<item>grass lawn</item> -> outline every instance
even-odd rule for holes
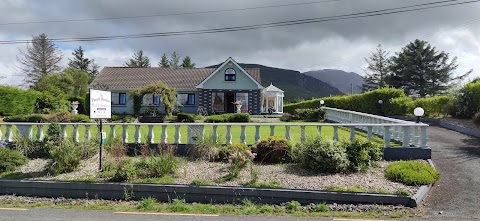
[[[292,143],[296,143],[300,142],[300,127],[296,126],[292,126],[290,129],[290,135]],[[254,144],[255,130],[255,126],[246,126],[246,140],[247,144]],[[232,126],[231,131],[233,143],[239,143],[240,141],[241,126]],[[283,137],[285,136],[285,124],[291,124],[284,122],[279,122],[275,128],[275,135]],[[305,129],[306,138],[317,136],[317,130],[316,126],[307,126]],[[154,143],[160,143],[162,130],[162,126],[154,126]],[[349,129],[340,127],[338,131],[340,140],[349,139],[350,133]],[[226,126],[218,126],[217,132],[220,142],[225,142],[226,130]],[[333,127],[322,126],[322,135],[328,138],[333,138]],[[167,126],[168,142],[173,144],[174,140],[175,126]],[[180,126],[181,136],[181,143],[186,143],[188,138],[187,135],[187,126]],[[260,129],[260,136],[263,138],[270,136],[270,126],[261,126]],[[128,126],[128,137],[129,143],[134,143],[135,128],[134,126]],[[146,143],[148,132],[148,126],[140,126],[141,136],[142,136],[141,140]],[[80,141],[84,141],[85,127],[81,126],[79,128]],[[122,137],[122,126],[115,126],[115,132],[117,137]],[[205,126],[205,136],[211,136],[212,132],[212,127],[208,126]],[[92,137],[96,136],[98,129],[96,126],[91,126],[90,130]],[[366,139],[366,134],[362,132],[356,131],[355,134],[357,138]],[[1,132],[1,139],[5,139],[6,125],[0,126]],[[72,137],[73,126],[67,126],[67,133],[68,137]],[[104,126],[103,131],[106,132],[108,137],[110,133],[110,126]],[[383,144],[383,140],[375,136],[374,141]],[[36,136],[37,127],[34,127],[33,131],[33,135]],[[48,127],[44,125],[43,129],[45,135]],[[13,130],[13,135],[15,139],[16,130]],[[268,123],[267,125],[273,124],[272,123]]]

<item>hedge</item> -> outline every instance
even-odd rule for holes
[[[39,123],[45,123],[50,121],[44,116],[39,114],[33,114],[31,115],[20,115],[8,116],[3,119],[5,123],[6,122],[22,122]]]
[[[176,122],[177,122],[194,123],[196,119],[196,115],[194,114],[192,114],[180,112],[178,113],[177,114]]]
[[[240,113],[242,114],[228,114],[214,115],[210,116],[205,119],[205,122],[210,123],[216,123],[235,122],[249,122],[250,120],[250,115],[248,114],[244,114]]]
[[[8,86],[0,86],[0,116],[9,116],[23,114],[30,114],[34,113],[36,101],[40,93],[32,90],[24,90]]]
[[[452,114],[459,117],[468,118],[472,118],[480,109],[480,81],[472,82],[467,84],[460,90],[453,103],[453,107],[454,109]]]

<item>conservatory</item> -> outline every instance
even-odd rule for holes
[[[263,89],[262,94],[262,113],[266,114],[266,113],[270,114],[277,113],[275,114],[282,113],[283,113],[283,105],[284,91],[276,87],[271,84],[271,85]]]

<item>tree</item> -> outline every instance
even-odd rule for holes
[[[195,63],[193,63],[191,62],[191,58],[188,56],[186,56],[183,60],[181,66],[181,67],[186,68],[195,68]]]
[[[179,54],[178,54],[174,51],[171,56],[171,60],[169,62],[169,66],[172,68],[178,68],[179,66],[179,62],[180,58]]]
[[[21,70],[26,74],[25,83],[31,86],[36,84],[40,78],[46,75],[51,73],[60,71],[59,62],[62,60],[63,56],[60,50],[55,46],[53,42],[48,39],[46,34],[41,34],[37,36],[33,36],[32,42],[26,46],[27,48],[26,52],[20,51],[20,56],[21,57],[17,56],[17,60],[22,64]]]
[[[167,55],[164,53],[161,58],[161,60],[158,64],[159,67],[167,68],[171,66],[170,65]]]
[[[404,47],[401,52],[392,57],[392,64],[391,69],[392,73],[388,80],[391,86],[404,89],[406,94],[422,97],[433,96],[446,93],[451,84],[455,80],[462,79],[468,75],[471,71],[463,75],[456,77],[453,76],[456,69],[457,68],[456,57],[450,60],[448,54],[444,52],[439,52],[427,42],[422,40],[417,39],[413,42],[411,42]]]
[[[74,56],[73,59],[69,59],[68,66],[70,68],[71,68],[88,73],[89,77],[89,79],[88,83],[91,83],[98,73],[98,70],[99,66],[94,63],[94,59],[89,59],[84,57],[84,51],[83,49],[80,45],[79,48],[74,50],[75,51],[71,54]]]
[[[125,64],[126,67],[151,67],[151,65],[148,57],[143,55],[143,50],[139,50],[138,52],[134,53],[134,54],[131,59],[127,62]]]
[[[365,83],[362,86],[363,91],[367,91],[385,87],[387,85],[386,82],[387,77],[389,74],[390,59],[388,57],[389,52],[385,51],[380,43],[377,47],[375,52],[371,52],[370,57],[365,59],[368,65],[364,70],[366,75],[364,78]]]

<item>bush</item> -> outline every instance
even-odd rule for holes
[[[132,181],[137,178],[137,169],[132,159],[128,158],[118,161],[114,161],[108,162],[104,165],[102,169],[103,171],[101,174],[102,177],[108,177],[110,181],[119,182],[128,181]]]
[[[139,172],[140,178],[155,177],[161,177],[167,175],[174,175],[179,167],[181,162],[180,158],[176,157],[169,153],[165,153],[157,156],[148,157],[141,160],[134,165]]]
[[[294,112],[295,119],[310,122],[317,122],[325,120],[325,114],[326,114],[324,110],[320,108],[315,108],[317,109],[296,109]]]
[[[381,160],[383,153],[383,148],[379,145],[370,141],[366,141],[358,139],[354,139],[353,141],[348,141],[343,143],[344,147],[346,151],[347,157],[350,163],[348,169],[351,171],[364,171],[368,169],[376,163],[374,162]]]
[[[8,116],[4,118],[4,122],[23,122],[40,123],[44,123],[49,121],[45,116],[37,114],[32,114],[30,115],[22,115]]]
[[[301,152],[301,161],[303,166],[315,172],[329,172],[333,173],[346,171],[349,165],[349,161],[344,146],[343,146],[332,140],[327,140],[321,137],[316,137],[316,138],[307,140]]]
[[[222,146],[221,142],[212,138],[212,136],[207,133],[204,137],[203,139],[197,139],[194,144],[188,147],[187,152],[187,157],[193,160],[206,160],[211,161],[219,158],[218,157],[219,150]]]
[[[191,114],[181,112],[177,113],[177,115],[176,122],[180,122],[191,123],[195,122],[196,118],[196,115],[195,114]]]
[[[290,122],[295,120],[294,119],[293,115],[292,115],[288,113],[284,113],[280,118],[280,121],[286,122]]]
[[[248,146],[244,144],[231,144],[233,145],[224,146],[220,146],[217,155],[217,160],[224,161],[228,160],[229,156],[230,156],[235,153],[244,151],[249,150],[251,150],[252,149]]]
[[[285,206],[288,211],[291,212],[300,211],[301,207],[301,204],[297,201],[291,200],[293,201],[287,202],[286,202]]]
[[[47,141],[46,145],[50,151],[49,153],[52,160],[52,162],[48,167],[47,165],[47,170],[50,174],[54,175],[71,172],[75,171],[80,164],[80,160],[82,159],[82,153],[80,149],[76,147],[76,145],[72,141],[66,140],[59,144],[55,144],[55,143],[51,141]]]
[[[435,97],[424,98],[420,98],[413,101],[413,103],[407,113],[413,113],[414,108],[418,107],[422,107],[425,111],[425,116],[428,117],[440,117],[448,115],[448,108],[450,104],[451,103],[452,103],[454,98],[451,96],[433,96]]]
[[[394,162],[389,165],[386,170],[385,174],[388,179],[395,182],[400,182],[412,186],[428,185],[433,183],[440,178],[440,174],[437,172],[430,166],[424,163],[417,161],[400,161],[398,162]]]
[[[21,166],[27,163],[27,161],[26,157],[22,155],[19,151],[9,149],[4,147],[0,147],[0,173],[13,171],[19,166]]]
[[[480,111],[476,113],[473,118],[473,121],[476,125],[480,125]]]
[[[210,123],[216,123],[235,122],[249,122],[250,120],[250,116],[251,115],[242,113],[240,114],[228,114],[214,115],[210,116],[205,119],[205,122]]]
[[[461,89],[459,91],[458,95],[454,99],[453,104],[455,111],[455,116],[463,118],[472,118],[480,109],[480,81],[472,82],[467,84]]]
[[[71,122],[74,123],[80,122],[83,123],[88,123],[92,122],[92,121],[89,116],[81,114],[76,114],[78,115],[73,115],[71,119]]]
[[[284,163],[293,161],[292,156],[292,147],[291,143],[287,140],[277,136],[272,136],[262,140],[256,145],[255,151],[257,155],[256,159],[261,162],[276,163]]]
[[[32,114],[35,109],[35,104],[38,97],[41,93],[31,90],[24,90],[8,86],[0,86],[0,116],[8,116],[22,114]]]

